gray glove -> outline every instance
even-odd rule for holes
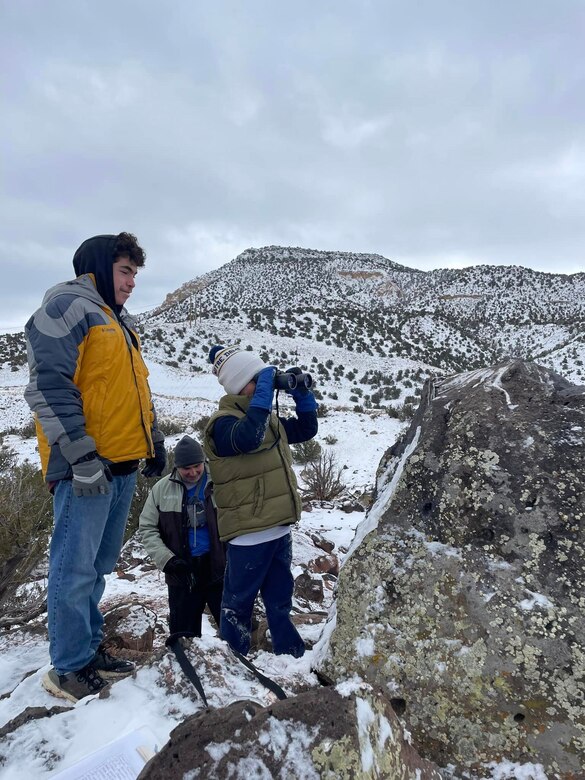
[[[94,454],[72,465],[73,476],[72,485],[73,491],[76,497],[91,496],[109,493],[109,482],[113,479],[108,467]]]

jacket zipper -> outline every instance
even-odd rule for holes
[[[148,457],[154,457],[154,445],[151,432],[147,431],[144,420],[144,413],[142,399],[139,388],[136,375],[132,346],[128,341],[125,334],[125,331],[130,332],[128,328],[124,325],[122,321],[118,319],[118,322],[122,330],[122,334],[126,343],[129,353],[131,364],[132,373],[136,389],[140,407],[141,419],[141,423],[149,449]]]

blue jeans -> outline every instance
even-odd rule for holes
[[[294,582],[291,571],[292,551],[291,533],[272,541],[250,546],[227,544],[227,562],[224,584],[220,629],[221,636],[235,649],[243,655],[248,654],[251,638],[252,614],[255,597],[260,593],[265,606],[267,619],[275,654],[289,654],[300,658],[305,652],[304,643],[290,617]]]
[[[91,661],[103,637],[103,617],[98,607],[105,588],[105,575],[113,571],[119,556],[138,472],[112,478],[109,494],[86,497],[74,496],[71,480],[62,480],[57,483],[54,494],[54,528],[50,547],[48,587],[48,623],[51,663],[59,674],[79,670]]]

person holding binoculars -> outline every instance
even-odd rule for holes
[[[214,346],[209,353],[212,371],[226,392],[219,402],[219,410],[211,416],[204,433],[204,446],[214,487],[220,539],[227,543],[227,561],[221,610],[220,635],[239,653],[246,655],[250,649],[253,605],[258,593],[262,597],[275,653],[301,657],[305,651],[304,643],[290,617],[293,592],[291,526],[300,519],[301,505],[289,444],[307,441],[314,437],[318,431],[317,403],[311,389],[311,376],[296,368],[281,373],[273,366],[266,366],[258,356],[237,346]],[[284,417],[272,412],[274,393],[281,388],[290,394],[295,402],[295,417]]]

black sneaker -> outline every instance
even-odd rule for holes
[[[102,678],[100,674],[88,664],[80,670],[60,675],[52,668],[44,677],[42,681],[43,687],[50,693],[58,697],[68,699],[69,701],[76,702],[84,697],[97,694],[109,686],[108,682]]]
[[[102,677],[114,677],[129,674],[135,671],[135,664],[127,660],[115,657],[108,653],[101,644],[89,665],[99,673]]]

